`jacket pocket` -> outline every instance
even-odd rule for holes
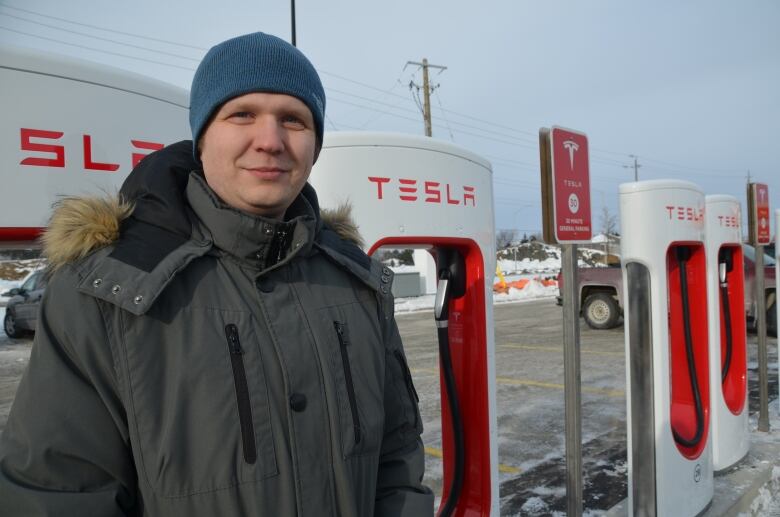
[[[360,444],[361,434],[359,415],[357,408],[357,404],[347,347],[349,343],[349,338],[346,324],[338,321],[334,321],[334,327],[337,334],[340,347],[340,353],[345,377],[346,387],[349,403],[352,420],[355,444]]]
[[[342,447],[343,458],[371,455],[378,455],[382,440],[385,414],[383,391],[386,359],[384,349],[376,323],[376,313],[358,303],[321,308],[319,321],[322,326],[316,333],[322,337],[321,344],[328,359],[329,380],[327,384],[330,393],[335,397],[333,407],[338,411],[333,416]]]
[[[254,483],[278,474],[271,422],[271,410],[263,360],[263,349],[258,341],[254,320],[249,313],[224,309],[186,308],[180,310],[172,321],[124,315],[122,332],[125,345],[131,403],[127,407],[134,455],[139,475],[158,496],[170,498],[220,490],[246,483]]]
[[[404,381],[408,395],[414,407],[413,427],[417,429],[420,423],[419,404],[419,396],[414,386],[412,376],[405,357],[402,351],[396,348],[393,353],[401,368]]]
[[[231,361],[239,418],[239,423],[242,437],[244,460],[249,464],[254,464],[257,459],[254,428],[252,420],[251,403],[244,364],[242,350],[237,326],[233,323],[226,325],[225,330]]]

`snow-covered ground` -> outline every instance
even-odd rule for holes
[[[493,293],[493,302],[498,303],[519,302],[535,300],[546,298],[552,298],[558,295],[558,289],[557,285],[546,286],[542,285],[540,277],[535,275],[523,274],[525,275],[509,275],[505,277],[506,282],[509,283],[519,280],[524,279],[530,280],[523,289],[518,289],[510,287],[508,293]],[[395,301],[395,307],[396,313],[413,312],[433,309],[436,295],[425,295],[420,297],[398,298]],[[499,282],[498,277],[493,282]]]

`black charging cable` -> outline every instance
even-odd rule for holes
[[[437,292],[434,310],[439,344],[440,360],[444,378],[453,433],[455,460],[454,470],[447,499],[440,512],[438,517],[449,517],[453,514],[462,491],[465,465],[465,442],[463,426],[452,363],[449,338],[448,323],[449,301],[457,294],[457,284],[466,282],[457,282],[450,267],[441,267],[439,271]],[[441,262],[445,262],[444,254],[440,253],[439,258]],[[461,276],[466,272],[460,271]]]
[[[704,431],[704,414],[695,366],[689,307],[689,299],[687,275],[687,263],[690,258],[690,249],[686,247],[678,247],[675,252],[679,271],[683,313],[684,335],[689,377],[693,394],[696,416],[696,428],[694,436],[690,440],[683,437],[673,428],[674,439],[680,444],[686,447],[696,447],[702,439]]]
[[[719,262],[718,267],[720,286],[720,292],[726,337],[726,346],[724,362],[722,369],[722,384],[726,380],[731,364],[733,345],[733,337],[728,290],[728,273],[732,271],[733,267],[733,250],[729,248],[722,248],[719,252]]]

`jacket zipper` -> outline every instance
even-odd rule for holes
[[[334,321],[334,326],[338,337],[346,384],[353,424],[355,443],[359,443],[361,439],[361,431],[351,370],[349,361],[347,347],[349,343],[346,325],[338,321]]]
[[[253,424],[252,419],[250,398],[243,358],[243,351],[240,343],[237,326],[233,324],[228,324],[225,329],[229,349],[236,393],[243,446],[244,458],[247,464],[254,464],[257,457]]]
[[[414,398],[415,403],[419,403],[419,397],[414,385],[408,365],[403,354],[400,350],[395,350],[394,355],[400,364],[409,395]],[[414,412],[415,416],[414,427],[417,427],[418,421],[417,411],[416,408]]]

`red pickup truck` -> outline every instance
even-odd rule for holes
[[[577,270],[581,314],[590,327],[596,329],[608,329],[618,326],[622,315],[623,299],[622,273],[620,267],[582,267]],[[755,248],[749,245],[743,245],[743,252],[745,268],[745,307],[748,329],[755,328],[755,304],[753,300],[753,290],[755,283]],[[767,313],[767,333],[773,336],[777,336],[777,321],[775,284],[775,259],[765,254],[765,290]],[[562,273],[558,275],[559,294],[557,304],[562,305],[561,291],[563,284]]]

